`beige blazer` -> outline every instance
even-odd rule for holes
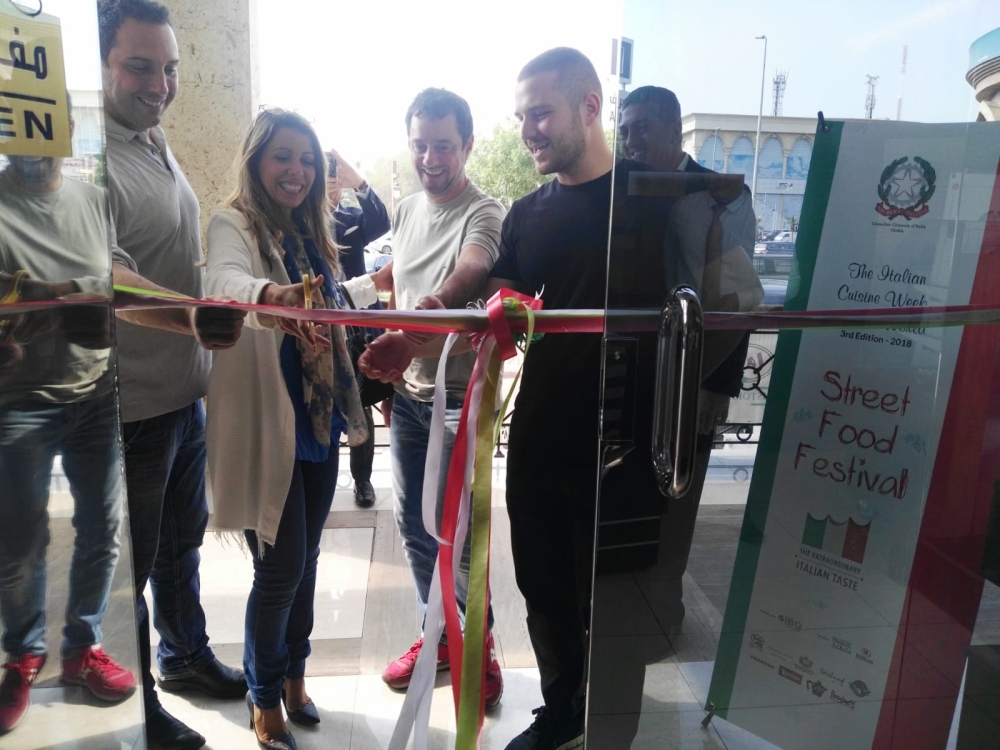
[[[216,527],[221,531],[255,530],[260,543],[273,546],[295,464],[295,414],[280,367],[280,350],[284,335],[271,316],[251,313],[246,316],[243,334],[233,348],[216,352],[209,380],[206,436]],[[267,284],[289,285],[290,281],[282,261],[283,250],[270,240],[263,254],[243,214],[233,209],[223,209],[214,214],[208,227],[206,288],[209,296],[224,296],[242,303],[256,303]],[[356,386],[345,392],[346,403],[337,404],[346,420],[349,445],[360,445],[368,439],[368,431]],[[378,296],[371,278],[364,276],[341,283],[353,299],[374,301]],[[350,372],[350,358],[343,340],[343,329],[333,329],[335,356]]]
[[[235,346],[215,353],[208,389],[206,434],[208,461],[214,505],[214,524],[221,531],[256,530],[259,542],[273,546],[294,469],[295,453],[295,414],[280,369],[279,352],[284,335],[273,318],[250,313],[246,318],[242,335]],[[265,259],[242,213],[232,209],[222,209],[212,216],[207,232],[207,260],[206,289],[209,296],[223,295],[242,303],[256,303],[267,283],[290,284],[278,247],[271,243]]]

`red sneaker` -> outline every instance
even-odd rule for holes
[[[409,685],[415,665],[423,644],[423,637],[410,648],[408,652],[388,665],[382,673],[382,677],[385,683],[391,688],[404,691]],[[442,671],[449,668],[449,655],[447,645],[439,644],[437,648],[437,670]]]
[[[79,685],[87,688],[99,699],[111,702],[119,701],[129,696],[136,688],[136,680],[130,672],[113,661],[102,649],[90,647],[82,651],[77,657],[63,660],[62,667],[62,683],[70,685]]]
[[[486,664],[485,687],[485,707],[494,707],[499,704],[503,693],[503,680],[499,663],[497,659],[494,638],[491,631],[488,635],[485,647]]]
[[[22,654],[3,665],[3,676],[0,680],[0,735],[6,734],[15,728],[27,713],[30,706],[30,688],[46,661],[46,654]]]

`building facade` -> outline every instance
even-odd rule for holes
[[[976,121],[1000,121],[1000,27],[975,40],[970,47],[970,60],[966,80],[974,88],[979,107]]]
[[[793,228],[798,222],[811,159],[817,120],[813,118],[767,116],[762,119],[755,211],[758,217],[760,230],[765,232]],[[691,113],[682,118],[683,149],[701,165],[725,174],[743,174],[747,186],[752,185],[757,119],[754,115]]]

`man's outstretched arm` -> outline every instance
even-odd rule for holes
[[[234,309],[207,307],[206,308],[137,310],[117,311],[118,317],[127,322],[146,327],[194,336],[201,346],[210,350],[226,349],[235,345],[241,334],[246,313]],[[152,282],[120,263],[113,263],[113,280],[115,285],[159,292],[175,293]]]
[[[402,374],[416,358],[440,358],[446,335],[432,335],[422,341],[415,341],[405,333],[400,331],[393,331],[385,334],[372,342],[358,360],[359,367],[367,376],[387,382],[399,382],[402,378]],[[509,279],[488,278],[477,293],[473,292],[466,300],[477,299],[486,301],[503,288],[516,288],[516,282]],[[468,337],[464,337],[455,343],[449,353],[451,357],[469,351],[472,347]],[[446,309],[435,294],[421,301],[428,300],[427,306],[422,309]]]

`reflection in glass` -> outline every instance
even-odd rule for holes
[[[736,140],[731,148],[728,160],[727,173],[732,174],[743,174],[748,184],[750,184],[753,170],[754,154],[753,141],[744,135],[736,139]]]
[[[809,141],[805,139],[798,139],[793,146],[787,160],[785,176],[791,179],[806,179],[808,176],[812,153],[812,147]]]
[[[59,157],[10,154],[0,166],[0,304],[36,303],[42,308],[0,316],[0,632],[5,661],[0,682],[0,736],[0,745],[15,747],[48,747],[72,740],[72,747],[100,748],[141,743],[141,710],[134,696],[137,657],[132,600],[114,593],[131,591],[127,547],[124,543],[122,470],[114,386],[109,236],[104,189],[69,175],[80,174],[80,163]],[[100,151],[100,133],[87,110],[89,148]],[[49,710],[27,715],[31,702],[44,704]],[[65,102],[73,129],[73,109],[67,93]]]
[[[683,501],[667,501],[650,478],[653,379],[656,369],[656,335],[615,330],[609,323],[607,348],[621,351],[625,372],[609,378],[622,365],[605,360],[604,446],[628,451],[621,465],[608,468],[601,484],[592,630],[588,748],[628,748],[639,733],[639,719],[650,704],[643,687],[659,677],[659,663],[670,658],[673,646],[670,637],[679,633],[687,620],[683,581],[716,428],[726,420],[731,398],[739,394],[749,338],[743,332],[711,332],[705,335],[702,385],[697,407],[698,438],[691,487]],[[661,87],[637,87],[619,106],[619,138],[631,160],[617,164],[612,211],[608,299],[608,309],[661,308],[674,286],[687,285],[697,293],[706,311],[749,311],[761,302],[765,294],[751,263],[756,227],[750,194],[739,175],[718,175],[702,166],[681,149],[681,108],[673,93]],[[612,419],[616,406],[631,417],[626,421]]]
[[[939,327],[902,323],[888,330],[841,325],[826,330],[758,332],[742,361],[761,378],[753,407],[699,424],[700,447],[726,449],[704,454],[703,484],[678,501],[639,497],[623,464],[609,468],[601,485],[586,747],[977,748],[995,745],[997,726],[997,501],[995,440],[998,331],[991,325]],[[614,196],[607,307],[643,306],[633,292],[651,287],[646,276],[655,259],[643,246],[643,227],[656,234],[639,201],[669,214],[662,256],[683,260],[700,245],[704,263],[697,289],[707,310],[764,308],[778,304],[807,313],[974,304],[996,306],[997,187],[997,126],[854,121],[818,123],[790,117],[764,120],[754,220],[745,250],[760,280],[764,298],[727,307],[727,229],[713,227],[717,195],[663,175],[633,176],[627,196]],[[634,339],[608,325],[603,446],[620,449],[625,437],[642,453],[645,426],[633,418],[634,436],[608,430],[609,406],[638,415],[651,404],[642,389],[643,334]],[[725,172],[747,174],[755,149],[749,116],[688,114],[682,129],[689,152],[706,166],[715,130],[732,146]],[[664,59],[658,74],[700,112],[748,111],[723,109],[738,88],[726,87],[726,104],[705,105],[713,90]],[[656,49],[645,58],[637,83],[656,83]],[[930,120],[962,119],[963,109],[940,102]],[[636,0],[629,12],[652,28],[652,4]],[[661,293],[700,274],[668,272]],[[630,117],[625,95],[618,138],[627,143]],[[637,377],[622,365],[637,348]],[[655,164],[660,170],[683,169],[683,162]],[[840,92],[825,91],[814,111]],[[705,354],[704,376],[717,372]],[[642,148],[634,156],[645,161],[654,149]],[[702,390],[698,413],[711,401]],[[960,78],[940,93],[964,87]]]
[[[783,154],[781,141],[777,138],[772,136],[766,139],[762,144],[759,157],[758,168],[758,179],[775,179],[783,177]]]

